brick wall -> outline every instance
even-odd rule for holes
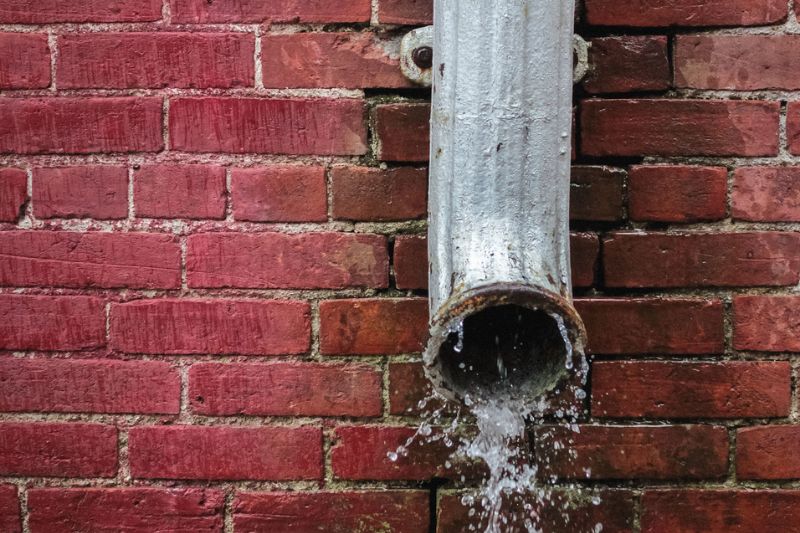
[[[429,0],[0,0],[0,495],[0,531],[318,531],[453,532],[467,528],[470,518],[458,502],[459,475],[442,467],[448,450],[430,445],[393,464],[385,456],[410,435],[426,385],[418,361],[426,333],[425,215],[428,91],[413,88],[399,73],[397,53],[404,26],[430,23]],[[800,39],[792,0],[584,0],[578,31],[591,40],[593,71],[576,90],[576,144],[572,191],[573,269],[579,310],[587,323],[594,357],[585,423],[574,442],[580,453],[578,467],[554,458],[553,467],[563,479],[593,473],[582,483],[601,492],[603,502],[577,510],[571,531],[604,523],[604,532],[721,532],[792,531],[800,519],[797,382],[800,296]]]

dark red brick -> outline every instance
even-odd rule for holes
[[[411,235],[407,236],[398,236],[395,242],[393,258],[394,258],[394,267],[397,289],[426,289],[428,285],[428,253],[426,237]]]
[[[420,298],[413,299],[375,299],[331,300],[320,302],[321,329],[320,334],[321,350],[323,354],[331,355],[348,354],[356,355],[395,354],[421,351],[427,338],[428,330],[427,326],[428,318],[427,300]]]
[[[306,302],[293,301],[198,299],[161,299],[136,301],[112,306],[110,323],[111,343],[114,349],[130,353],[167,354],[217,354],[276,355],[302,353],[308,351],[310,340],[310,308]]]
[[[199,414],[218,416],[245,415],[288,416],[340,416],[363,417],[379,416],[382,412],[382,376],[375,368],[367,365],[302,363],[248,364],[209,364],[193,364],[189,374],[189,398],[193,411]]]
[[[783,417],[789,415],[791,400],[791,365],[787,362],[752,362],[734,361],[715,363],[653,362],[595,362],[592,367],[592,414],[596,417],[627,418],[667,418],[676,419],[709,418]]]
[[[0,0],[0,22],[6,23],[29,24],[72,22],[80,23],[89,22],[140,22],[161,20],[162,15],[162,0],[84,0],[78,3],[71,0],[39,0],[33,4],[28,0]]]
[[[379,141],[378,155],[379,159],[387,161],[412,162],[425,161],[429,160],[429,134],[430,104],[386,104],[377,107],[375,113],[375,133]]]
[[[0,33],[0,57],[3,57],[3,61],[0,65],[0,89],[30,89],[45,88],[50,85],[50,53],[47,34],[38,33]]]
[[[618,222],[624,218],[624,185],[626,173],[620,169],[602,166],[574,166],[572,170],[570,196],[570,219],[576,221]]]
[[[148,218],[221,219],[225,217],[226,188],[225,167],[214,165],[147,165],[134,173],[134,197],[136,217]]]
[[[362,155],[367,152],[364,101],[356,99],[307,99],[213,98],[179,98],[171,101],[169,117],[170,143],[173,150],[191,152],[258,153],[301,155]],[[3,137],[0,129],[0,147]],[[0,106],[0,119],[4,115]]]
[[[596,233],[575,233],[571,235],[571,259],[572,285],[575,287],[591,287],[594,283],[596,269],[600,252],[600,240]]]
[[[348,23],[369,22],[371,14],[370,0],[339,0],[335,2],[328,0],[273,0],[266,2],[259,0],[228,0],[224,2],[209,2],[205,0],[170,0],[172,21],[176,23],[221,23],[232,22],[255,23]]]
[[[0,169],[0,222],[16,222],[19,218],[27,200],[27,173],[23,170],[10,168]]]
[[[176,370],[166,363],[153,361],[108,361],[45,359],[0,358],[0,412],[47,412],[177,414],[180,406],[180,378]]]
[[[797,318],[800,307],[800,297],[792,296],[763,296],[738,296],[734,298],[733,311],[734,333],[733,341],[735,350],[751,350],[773,352],[787,351],[800,352],[800,323]]]
[[[737,449],[736,462],[737,479],[744,480],[783,480],[800,479],[800,458],[796,452],[797,443],[800,438],[800,426],[767,426],[738,429],[736,440]]]
[[[444,406],[443,402],[432,399],[432,388],[431,383],[425,375],[422,363],[390,363],[389,368],[389,388],[388,393],[390,414],[402,416],[417,415],[437,409]],[[420,402],[424,402],[424,407],[420,406]]]
[[[632,220],[643,221],[683,223],[720,220],[726,216],[727,192],[727,169],[722,167],[678,166],[660,166],[635,166],[630,169],[628,182],[629,216]]]
[[[44,231],[13,231],[0,233],[0,285],[11,286],[95,287],[110,288],[176,288],[180,287],[180,250],[176,238],[167,234]]]
[[[670,100],[649,99],[645,100],[586,100],[582,102],[581,121],[582,130],[581,151],[585,156],[772,156],[778,154],[779,112],[780,102],[712,100]]]
[[[128,216],[128,172],[125,166],[92,166],[59,167],[55,168],[38,168],[33,170],[33,181],[32,202],[34,215],[39,219],[64,218],[123,219]]]
[[[734,186],[732,196],[732,216],[738,220],[760,222],[800,222],[800,167],[745,167],[736,169],[734,173]]]
[[[323,222],[327,220],[327,195],[325,169],[320,166],[278,165],[258,168],[236,169],[232,170],[232,198],[234,219],[257,222]]]
[[[388,247],[385,237],[371,234],[331,233],[312,233],[294,234],[272,233],[249,234],[237,233],[206,233],[191,236],[188,241],[187,260],[187,278],[190,287],[291,288],[305,289],[363,287],[383,288],[388,286]]]
[[[787,131],[788,149],[791,154],[796,155],[800,154],[800,102],[790,101],[792,102],[788,102],[787,111]]]
[[[786,3],[781,0],[707,0],[698,3],[694,0],[673,0],[655,5],[650,0],[585,0],[586,18],[589,24],[611,26],[655,27],[678,26],[746,26],[763,25],[780,22],[786,18],[788,10]]]
[[[668,89],[671,84],[671,73],[668,54],[668,41],[666,36],[625,36],[621,37],[605,37],[592,39],[589,51],[589,62],[591,69],[582,83],[588,93],[621,93],[639,91],[659,91]]]
[[[129,434],[129,450],[131,475],[135,478],[211,480],[259,480],[268,481],[291,480],[319,480],[323,475],[322,432],[318,427],[209,427],[187,426],[152,426],[132,428]]]
[[[425,25],[432,24],[433,20],[433,0],[381,0],[379,4],[378,17],[381,24],[416,25]]]
[[[0,530],[9,533],[21,533],[22,529],[21,527],[20,506],[17,493],[17,487],[13,485],[0,485]]]
[[[54,477],[75,478],[113,477],[117,470],[117,428],[108,425],[77,423],[40,423],[8,422],[0,424],[0,475],[16,476]]]
[[[427,214],[427,169],[397,168],[386,170],[364,167],[336,167],[331,171],[332,189],[332,216],[337,219],[361,221],[389,221],[424,218]]]

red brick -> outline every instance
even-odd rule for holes
[[[156,88],[169,87],[186,88],[237,87],[254,85],[254,56],[255,38],[252,34],[236,33],[178,33],[168,32],[146,33],[136,32],[114,33],[91,33],[60,35],[58,45],[57,86],[61,89],[92,88]]]
[[[55,531],[84,531],[101,532],[124,531],[135,532],[158,531],[221,533],[223,529],[223,511],[225,503],[224,492],[200,488],[178,489],[146,488],[35,488],[28,491],[29,526],[31,533],[51,533]]]
[[[446,475],[444,464],[454,449],[448,449],[442,441],[422,444],[418,438],[408,449],[409,453],[407,457],[400,457],[394,463],[386,455],[396,450],[415,434],[416,429],[404,427],[367,426],[338,427],[335,434],[336,442],[331,451],[331,459],[334,476],[339,479],[356,480],[408,480],[425,481],[437,476]]]
[[[0,101],[0,152],[27,154],[73,154],[124,152],[155,152],[162,149],[162,102],[160,98],[116,97],[103,98],[97,97],[62,97],[58,98],[7,98]]]
[[[589,62],[591,69],[582,83],[588,93],[618,93],[638,91],[659,91],[668,89],[671,84],[671,73],[668,54],[668,41],[666,36],[625,36],[621,37],[606,37],[592,39],[589,51]]]
[[[676,39],[675,52],[675,84],[679,87],[703,89],[757,90],[766,89],[780,89],[793,90],[800,89],[800,77],[792,60],[800,51],[800,36],[792,35],[678,35]]]
[[[428,330],[427,326],[428,318],[427,300],[420,298],[412,299],[382,299],[328,300],[320,303],[321,330],[320,335],[322,353],[330,355],[347,354],[360,355],[395,354],[421,351],[427,338]]]
[[[315,363],[235,364],[209,364],[194,364],[189,371],[189,398],[193,411],[199,414],[218,416],[245,415],[288,416],[341,416],[364,417],[379,416],[382,412],[382,376],[375,368],[365,365],[339,364],[331,365]]]
[[[46,477],[87,477],[113,477],[117,470],[117,429],[112,426],[96,424],[72,423],[0,423],[0,475]]]
[[[0,285],[11,286],[31,286],[125,288],[180,288],[180,248],[174,236],[163,234],[91,232],[87,233],[54,231],[13,231],[0,233]]]
[[[755,232],[751,233],[696,233],[676,234],[654,233],[615,233],[603,241],[605,282],[610,287],[644,288],[649,287],[762,286],[779,286],[796,285],[800,280],[800,233],[778,232]]]
[[[0,412],[48,412],[178,414],[180,401],[180,376],[168,363],[152,361],[110,361],[2,358],[0,362]]]
[[[191,236],[188,241],[187,262],[188,283],[190,287],[288,288],[307,289],[362,287],[384,288],[388,286],[388,251],[385,237],[370,234],[334,233],[314,233],[294,234],[272,233],[247,234],[239,233],[206,233]]]
[[[169,114],[170,142],[173,150],[192,152],[255,153],[301,155],[364,155],[367,151],[366,130],[364,122],[364,102],[357,99],[293,99],[239,98],[179,98],[171,101]]]
[[[596,525],[601,524],[603,533],[632,533],[634,529],[634,496],[630,491],[614,490],[605,490],[590,493],[600,498],[600,503],[595,505],[588,496],[582,500],[569,492],[545,489],[548,493],[547,501],[543,502],[540,495],[526,495],[523,500],[512,502],[504,502],[502,516],[509,521],[503,526],[505,531],[526,531],[525,519],[529,517],[536,531],[557,532],[567,531],[576,532],[588,532],[599,531]],[[477,503],[471,517],[469,508],[462,505],[458,494],[445,494],[439,499],[437,529],[437,533],[444,533],[474,531],[484,531],[487,526],[486,519],[481,516],[484,510]],[[533,507],[527,513],[522,506],[521,501]]]
[[[323,474],[322,431],[314,427],[208,427],[186,426],[152,426],[132,428],[129,434],[130,469],[133,478],[215,480],[320,480]]]
[[[800,491],[778,490],[680,490],[646,491],[642,499],[641,532],[646,533],[679,532],[686,533],[750,533],[759,532],[796,531],[796,526],[800,521]]]
[[[256,23],[328,23],[369,22],[371,14],[370,0],[339,0],[335,2],[328,0],[273,0],[266,2],[259,0],[230,0],[223,2],[209,2],[205,0],[170,0],[172,19],[173,23],[208,23],[233,22]]]
[[[379,0],[378,17],[381,24],[416,25],[428,25],[433,23],[433,0]]]
[[[394,490],[370,492],[319,492],[309,493],[287,492],[257,493],[238,493],[233,506],[234,528],[238,531],[264,531],[302,533],[315,533],[322,531],[333,533],[349,533],[357,531],[383,531],[395,533],[419,533],[429,530],[429,498],[427,491]]]
[[[596,269],[600,252],[600,240],[596,233],[575,233],[571,235],[571,259],[572,285],[575,287],[591,287],[594,283]]]
[[[734,176],[734,186],[732,196],[732,215],[736,220],[775,222],[800,222],[800,167],[746,167],[736,169]]]
[[[787,113],[787,127],[788,149],[790,153],[796,155],[800,154],[800,102],[788,102]]]
[[[375,132],[379,143],[378,158],[387,161],[412,162],[429,160],[429,134],[430,104],[387,104],[377,106],[375,113]]]
[[[797,314],[800,307],[800,297],[792,296],[739,296],[734,299],[733,311],[734,331],[733,343],[736,350],[751,350],[772,352],[789,351],[800,352],[800,324],[797,320]]]
[[[39,219],[64,218],[123,219],[128,216],[128,172],[125,166],[76,166],[55,168],[38,168],[33,170],[33,188],[32,201],[34,215]]]
[[[770,156],[778,154],[779,112],[780,102],[713,100],[671,100],[649,99],[645,100],[585,100],[582,104],[581,118],[582,132],[582,153],[589,156]]]
[[[334,218],[339,219],[361,221],[389,221],[424,218],[427,214],[427,169],[399,168],[385,170],[365,167],[337,167],[332,170],[332,210]]]
[[[536,452],[542,463],[542,475],[555,475],[562,478],[575,479],[642,479],[661,480],[684,479],[717,479],[726,476],[728,467],[728,437],[726,428],[719,426],[692,425],[688,426],[592,426],[582,425],[578,434],[565,427],[542,427],[536,430]],[[577,453],[575,460],[570,457],[571,453]]]
[[[586,0],[586,17],[589,24],[611,26],[655,27],[678,26],[743,26],[764,25],[785,20],[788,11],[786,3],[781,0],[707,0],[700,2],[693,0],[673,0],[655,5],[649,0]]]
[[[13,485],[0,485],[0,530],[9,533],[21,533],[20,505],[18,500],[17,491],[17,487]]]
[[[422,363],[390,363],[389,368],[389,388],[388,393],[390,414],[402,416],[417,415],[437,409],[444,406],[443,402],[431,399],[432,388],[431,383],[425,375]],[[424,402],[424,407],[420,407],[420,402]]]
[[[570,219],[576,221],[618,222],[624,218],[624,185],[626,173],[620,169],[602,166],[574,166],[572,170],[570,196]]]
[[[232,191],[233,215],[236,220],[259,222],[323,222],[327,220],[327,196],[325,168],[320,166],[277,165],[260,168],[234,169],[232,173]]]
[[[622,299],[599,298],[576,300],[576,307],[586,326],[592,352],[598,354],[705,354],[720,353],[724,349],[723,306],[719,300],[665,299],[656,298],[640,299]]]
[[[139,22],[160,20],[162,16],[162,0],[85,0],[78,2],[71,0],[39,0],[33,4],[28,0],[0,0],[0,22],[26,24],[69,22]]]
[[[61,297],[2,294],[0,298],[0,349],[13,350],[51,350],[66,351],[98,348],[105,345],[105,317],[104,302],[98,298],[79,296],[69,296]]]
[[[0,89],[28,89],[45,88],[50,85],[50,53],[47,34],[21,33],[0,33],[0,55],[4,60],[0,67]]]
[[[746,362],[734,361],[717,363],[653,362],[594,362],[592,369],[592,414],[596,417],[627,418],[760,418],[788,416],[791,402],[791,365],[787,362]]]
[[[406,88],[414,85],[402,74],[399,63],[399,42],[383,40],[373,32],[326,33],[271,34],[262,37],[262,60],[265,86],[269,88],[327,88],[336,87],[356,89],[375,88]]]
[[[27,200],[27,173],[23,170],[10,168],[0,169],[0,222],[16,222],[19,218]]]
[[[408,235],[410,236],[398,236],[395,242],[393,258],[397,289],[426,289],[428,285],[428,253],[426,237],[422,236]]]
[[[218,354],[275,355],[305,353],[309,347],[310,325],[310,308],[306,302],[292,301],[200,299],[161,299],[135,301],[130,303],[113,305],[111,312],[111,344],[116,350],[131,353],[166,354]]]
[[[146,218],[221,219],[225,217],[226,188],[225,168],[217,165],[152,165],[143,167],[134,174],[134,195],[136,216]]]
[[[727,169],[723,167],[673,166],[635,166],[630,169],[628,182],[629,216],[632,220],[643,221],[683,223],[720,220],[726,216],[727,190]]]
[[[800,479],[800,458],[796,452],[797,443],[800,438],[800,426],[777,426],[769,427],[763,426],[759,427],[743,428],[738,430],[736,440],[737,449],[736,464],[737,478],[741,480],[779,480]]]

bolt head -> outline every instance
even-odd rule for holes
[[[427,46],[423,46],[415,49],[412,54],[412,60],[419,68],[424,69],[428,69],[432,67],[433,61],[433,51],[431,47]]]

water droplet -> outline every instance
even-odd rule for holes
[[[398,459],[398,454],[394,452],[388,452],[387,455],[388,459],[393,462],[396,462]]]

